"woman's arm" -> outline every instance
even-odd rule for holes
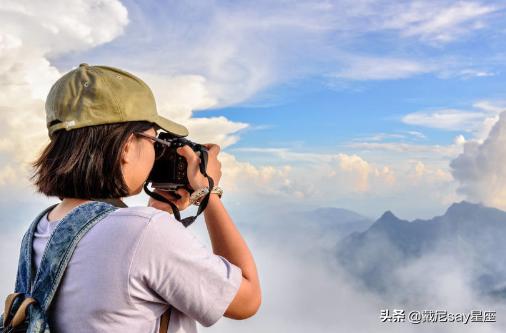
[[[211,194],[208,204],[204,212],[206,225],[211,241],[214,254],[222,256],[235,265],[241,268],[243,277],[239,290],[225,312],[224,316],[235,319],[245,319],[254,315],[258,310],[261,303],[261,291],[256,266],[252,255],[248,247],[225,208],[217,194]],[[207,179],[200,172],[199,165],[200,159],[190,147],[186,146],[178,149],[178,153],[186,158],[188,165],[187,173],[190,185],[194,190],[208,185]],[[221,164],[218,160],[219,146],[212,144],[207,145],[209,151],[206,171],[212,178],[217,186],[221,178]],[[173,201],[181,211],[189,206],[189,194],[182,189],[178,192],[182,198],[176,201],[170,198],[164,192],[154,191]],[[149,198],[149,205],[162,210],[172,211],[168,204]]]
[[[247,245],[230,217],[218,196],[212,193],[207,207],[204,212],[207,229],[210,237],[214,253],[223,256],[232,263],[241,268],[243,276],[241,285],[235,297],[225,312],[225,316],[234,319],[244,319],[253,316],[257,311],[261,303],[261,293],[258,275],[253,257]]]
[[[219,198],[216,194],[211,194],[208,205],[204,211],[205,221],[212,245],[214,253],[225,258],[242,270],[243,278],[241,285],[235,297],[225,312],[225,316],[234,319],[244,319],[252,316],[258,311],[261,301],[261,290],[255,263],[252,255],[248,247]],[[193,189],[197,189],[209,185],[208,180],[200,172],[199,165],[200,159],[188,145],[178,149],[178,153],[186,158],[188,162],[187,176]],[[217,158],[220,148],[217,144],[208,144],[208,160],[206,171],[217,186],[221,178],[221,164]]]

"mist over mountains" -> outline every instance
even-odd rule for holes
[[[347,209],[330,207],[324,207],[311,210],[303,210],[296,207],[291,207],[284,209],[270,209],[266,211],[258,211],[253,215],[240,219],[244,222],[250,220],[251,222],[241,225],[242,230],[248,230],[261,238],[270,244],[288,245],[293,244],[289,249],[298,253],[310,250],[318,252],[327,251],[334,248],[336,241],[340,240],[354,232],[359,232],[367,230],[373,223],[373,219]]]
[[[236,212],[237,220],[254,252],[263,286],[263,304],[258,316],[247,323],[223,320],[209,332],[260,332],[342,332],[463,333],[506,333],[506,300],[500,297],[505,293],[501,286],[506,276],[501,256],[505,249],[501,239],[505,234],[506,212],[466,202],[451,205],[444,214],[428,220],[407,221],[398,218],[391,212],[387,212],[376,220],[347,209],[331,208],[306,209],[303,205],[274,207]],[[491,310],[497,312],[497,322],[449,325],[429,323],[422,325],[383,323],[379,320],[381,309],[428,310],[446,310],[453,313],[468,313],[474,310]],[[301,306],[306,309],[301,317]]]
[[[448,271],[458,268],[471,288],[480,295],[506,299],[506,264],[503,258],[506,251],[506,212],[497,209],[463,201],[451,205],[443,215],[427,220],[406,221],[398,218],[390,211],[386,212],[366,230],[361,232],[354,232],[337,242],[335,249],[337,262],[363,286],[380,294],[395,294],[407,297],[417,288],[424,279],[438,281],[433,271],[420,269],[416,278],[417,283],[406,283],[413,280],[413,275],[406,281],[405,266],[429,257],[433,262],[443,258]],[[425,264],[430,265],[427,259]]]

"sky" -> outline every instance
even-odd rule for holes
[[[28,1],[4,1],[0,8],[3,25],[0,37],[0,68],[3,87],[0,100],[4,118],[0,150],[0,185],[12,187],[14,178],[26,178],[27,163],[46,142],[43,102],[51,85],[60,76],[84,62],[94,65],[109,65],[125,69],[144,79],[153,88],[160,113],[189,127],[192,140],[220,143],[227,168],[223,172],[237,204],[272,197],[288,205],[299,205],[301,200],[310,208],[325,206],[344,207],[375,218],[389,208],[405,218],[430,217],[441,212],[454,201],[467,200],[505,208],[506,194],[484,194],[483,188],[490,190],[491,177],[471,174],[472,165],[451,162],[465,152],[463,147],[484,142],[506,104],[503,94],[505,48],[503,40],[506,27],[504,3],[489,1],[365,1],[259,1],[255,2],[201,1],[166,2],[158,1],[76,1],[72,7],[55,0],[43,5]],[[503,181],[499,164],[493,164],[493,189],[500,193]],[[246,180],[237,175],[245,172],[251,176]]]
[[[376,220],[387,209],[404,219],[427,218],[442,214],[451,203],[466,200],[506,210],[506,113],[505,63],[506,5],[500,1],[398,1],[374,0],[308,1],[155,1],[82,0],[49,1],[3,0],[0,4],[0,205],[4,218],[2,223],[13,235],[2,242],[2,251],[14,249],[24,227],[39,211],[58,200],[37,195],[28,180],[29,163],[48,142],[43,103],[51,86],[59,77],[82,63],[120,67],[144,79],[155,93],[159,113],[189,127],[191,140],[218,143],[222,148],[224,202],[238,217],[256,209],[263,211],[344,207]],[[146,195],[126,199],[130,205],[146,205]],[[13,271],[16,262],[1,256],[0,261]]]

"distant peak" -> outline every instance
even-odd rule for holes
[[[383,214],[380,218],[380,220],[390,220],[395,219],[393,220],[398,220],[398,218],[389,210],[384,213]]]
[[[450,207],[455,206],[480,206],[480,204],[476,203],[472,203],[468,201],[464,200],[461,200],[463,201],[453,203]]]
[[[472,203],[464,200],[462,201],[457,203],[453,203],[447,210],[446,214],[465,214],[467,213],[483,207],[482,205],[476,203]]]
[[[387,212],[383,213],[381,217],[377,220],[376,221],[371,228],[371,229],[375,230],[381,230],[385,228],[389,229],[393,227],[395,228],[403,220],[401,220],[394,215],[391,211],[385,211]]]

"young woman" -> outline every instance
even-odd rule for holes
[[[33,181],[38,191],[46,195],[59,197],[62,201],[38,221],[33,241],[33,255],[35,267],[39,267],[45,247],[58,222],[78,207],[96,201],[114,202],[119,208],[108,215],[91,229],[81,240],[72,256],[52,305],[49,317],[53,329],[58,332],[159,332],[161,315],[171,306],[168,332],[196,332],[196,321],[205,326],[210,326],[223,316],[235,319],[244,319],[256,314],[261,302],[261,291],[254,259],[245,242],[217,194],[211,192],[207,207],[203,214],[212,245],[212,250],[203,245],[188,229],[174,219],[169,205],[150,198],[147,207],[125,207],[120,198],[140,193],[155,161],[154,138],[160,128],[177,136],[184,136],[188,133],[184,127],[158,115],[152,93],[144,82],[130,73],[111,67],[82,65],[66,74],[53,85],[46,101],[48,128],[51,141],[34,164]],[[196,190],[209,186],[208,180],[199,171],[199,158],[190,147],[184,146],[177,151],[188,161],[187,174],[191,188]],[[222,166],[218,160],[219,146],[210,143],[207,174],[219,185]],[[160,191],[156,191],[173,202],[181,211],[189,206],[189,192],[180,188],[181,199],[176,200]]]

